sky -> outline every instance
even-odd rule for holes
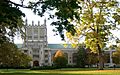
[[[21,9],[23,13],[25,13],[26,16],[23,18],[23,20],[27,19],[28,20],[28,24],[32,24],[32,21],[34,21],[34,24],[38,24],[38,21],[40,21],[40,24],[44,24],[44,19],[48,17],[46,14],[42,19],[40,16],[34,14],[30,9],[22,8]],[[55,44],[60,43],[64,43],[64,41],[61,41],[61,39],[59,35],[54,36],[55,34],[56,33],[52,31],[54,28],[55,27],[50,25],[50,24],[52,21],[51,20],[47,20],[46,25],[47,23],[47,35],[48,39],[47,39],[49,44],[50,42],[52,44],[53,43],[57,43]],[[21,35],[17,35],[16,37],[15,35],[14,42],[14,43],[18,44],[22,44],[23,42],[23,41],[20,36]],[[11,0],[18,3],[19,3],[19,0]]]

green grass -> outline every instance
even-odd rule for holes
[[[89,68],[91,69],[87,68],[66,68],[68,69],[65,68],[63,69],[49,70],[36,70],[22,69],[7,69],[9,70],[5,69],[0,69],[0,75],[120,75],[120,69],[112,70],[112,69],[98,70],[95,68]]]

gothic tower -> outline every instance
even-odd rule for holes
[[[47,33],[46,20],[44,20],[44,24],[40,25],[40,21],[39,20],[37,25],[33,23],[35,22],[33,21],[32,20],[32,25],[28,25],[27,20],[26,21],[25,30],[26,38],[25,36],[24,46],[28,48],[29,49],[31,49],[31,54],[33,62],[33,65],[31,66],[40,66],[44,65],[44,48],[46,48],[48,44],[47,39]]]

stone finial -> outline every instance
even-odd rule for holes
[[[34,21],[32,21],[32,26],[34,26]]]
[[[46,17],[44,20],[44,24],[46,27]]]
[[[38,25],[40,25],[40,21],[38,21]]]

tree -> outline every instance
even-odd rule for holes
[[[114,37],[110,37],[112,36],[112,34],[110,30],[112,30],[116,29],[116,25],[119,24],[118,18],[119,19],[120,19],[118,9],[118,2],[114,0],[110,1],[102,0],[92,1],[94,0],[88,0],[84,1],[80,1],[82,6],[83,6],[81,11],[78,11],[79,14],[80,12],[80,19],[76,19],[72,20],[70,19],[71,21],[69,22],[74,22],[75,20],[76,25],[75,27],[76,31],[75,35],[73,37],[69,36],[72,34],[68,32],[67,35],[69,39],[73,38],[72,41],[74,40],[74,41],[78,40],[81,36],[81,35],[85,36],[85,42],[86,46],[92,50],[92,52],[94,52],[98,54],[99,62],[99,69],[103,69],[103,53],[102,49],[104,48],[106,43]]]
[[[66,66],[68,62],[67,63],[67,59],[64,54],[61,50],[58,50],[55,55],[53,59],[53,62],[55,66],[62,67]]]
[[[91,67],[93,65],[97,65],[98,63],[98,57],[97,53],[90,52],[92,51],[90,49],[86,49],[86,65],[87,63],[88,67]]]
[[[0,10],[1,8],[0,13],[0,44],[7,40],[8,41],[10,41],[11,38],[9,37],[14,37],[15,36],[15,32],[18,32],[23,33],[22,27],[24,26],[23,23],[22,17],[26,15],[23,13],[22,12],[19,8],[19,7],[16,6],[9,2],[11,0],[1,0],[0,5]]]
[[[115,48],[117,49],[114,53],[113,51],[112,58],[114,63],[116,64],[120,64],[120,47]]]
[[[76,65],[83,68],[84,67],[85,67],[87,59],[87,53],[84,46],[81,44],[78,46],[77,59]]]
[[[10,42],[6,42],[8,41],[5,42],[0,45],[0,65],[8,67],[19,67],[24,66],[22,67],[28,66],[29,62],[31,61],[31,57],[30,57],[27,55],[23,53],[19,50],[18,50],[17,46]]]

